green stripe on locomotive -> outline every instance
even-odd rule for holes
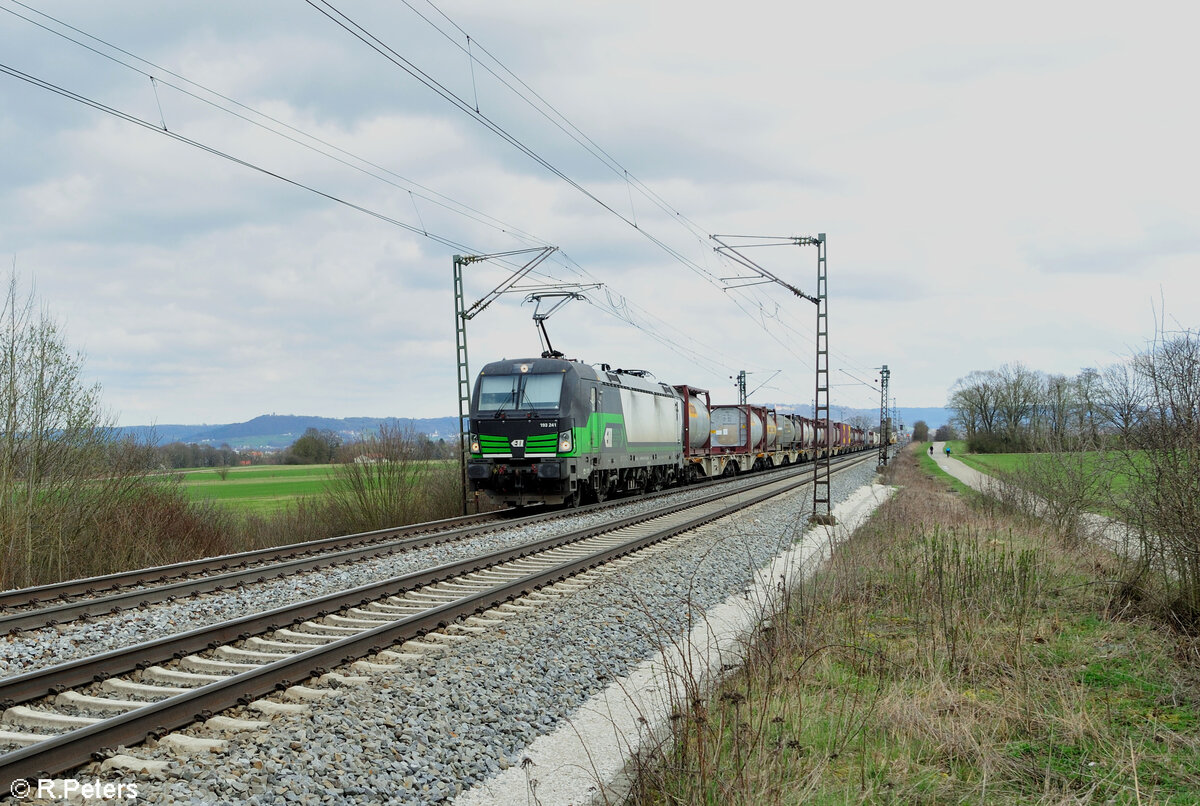
[[[551,455],[563,458],[598,455],[624,456],[629,455],[670,453],[680,451],[681,445],[673,443],[629,443],[626,439],[625,421],[622,414],[598,412],[591,414],[586,425],[572,427],[572,451],[559,451],[559,433],[536,434],[525,437],[524,454]],[[480,446],[480,453],[473,455],[482,456],[513,453],[509,437],[481,434],[477,436]],[[606,434],[611,430],[611,445],[605,445]]]
[[[631,443],[627,441],[624,414],[597,412],[590,414],[587,425],[573,428],[574,445],[578,454],[607,452],[621,454],[649,452],[656,453],[681,450],[681,445],[676,443]],[[612,427],[612,445],[605,446],[605,434]]]

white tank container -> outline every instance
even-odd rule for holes
[[[785,414],[775,416],[778,435],[777,442],[778,446],[782,448],[791,448],[796,440],[796,429],[795,425],[789,416]]]
[[[789,415],[789,419],[792,421],[796,432],[796,439],[797,447],[801,449],[805,449],[809,447],[811,443],[811,430],[802,418],[798,415]]]
[[[764,425],[762,418],[756,413],[739,406],[713,406],[711,413],[711,424],[712,446],[725,448],[738,447],[748,448],[759,443],[763,439]],[[747,436],[747,422],[749,418],[750,432]]]
[[[702,399],[694,395],[689,395],[688,408],[690,447],[696,449],[704,447],[707,443],[710,436],[711,420],[707,406]]]
[[[809,422],[800,421],[799,426],[802,433],[802,442],[805,448],[811,448],[815,439],[815,433],[812,424]]]

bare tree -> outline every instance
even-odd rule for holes
[[[1142,526],[1143,542],[1142,548],[1143,572],[1161,567],[1164,587],[1171,592],[1175,615],[1191,629],[1200,624],[1200,334],[1187,330],[1170,334],[1158,334],[1150,350],[1135,357],[1130,368],[1137,380],[1109,391],[1118,401],[1128,401],[1144,389],[1144,405],[1120,454],[1124,470],[1131,482],[1121,510],[1126,521]]]
[[[150,455],[135,445],[114,439],[111,419],[102,411],[98,386],[86,384],[82,377],[83,357],[68,348],[61,326],[37,305],[33,293],[22,297],[15,272],[10,278],[0,315],[0,520],[1,552],[0,585],[24,585],[65,575],[104,508],[126,496],[142,477]]]
[[[1103,385],[1101,377],[1095,368],[1083,368],[1074,381],[1076,404],[1076,427],[1079,434],[1085,437],[1092,446],[1099,446],[1101,417],[1100,411]]]
[[[1146,379],[1128,363],[1120,363],[1105,368],[1101,374],[1096,403],[1097,417],[1102,427],[1112,431],[1119,439],[1122,446],[1129,445],[1134,433],[1146,410],[1149,391],[1146,387]]]
[[[1000,426],[1013,447],[1019,446],[1037,410],[1038,403],[1042,398],[1043,383],[1038,373],[1027,368],[1019,362],[1002,366],[996,373],[998,384],[996,399],[997,414]]]
[[[1072,423],[1076,404],[1073,385],[1070,379],[1062,375],[1046,377],[1045,390],[1042,405],[1040,406],[1041,436],[1053,443],[1063,441]]]
[[[967,439],[971,439],[979,432],[992,433],[996,427],[998,400],[998,379],[995,372],[975,371],[957,381],[951,391],[950,406],[955,412],[957,422],[964,432]]]

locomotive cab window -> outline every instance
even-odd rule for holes
[[[492,412],[522,410],[555,410],[559,408],[563,379],[562,373],[548,374],[489,375],[480,378],[478,408],[479,412]]]

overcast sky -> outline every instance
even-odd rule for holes
[[[341,2],[335,7],[470,108],[464,112],[304,2],[0,1],[0,63],[148,123],[143,127],[0,73],[0,254],[62,323],[121,424],[235,422],[268,412],[332,416],[444,416],[456,413],[452,257],[552,244],[561,248],[529,282],[602,283],[546,322],[555,347],[583,361],[649,369],[661,380],[710,388],[719,402],[737,399],[731,376],[745,368],[757,401],[804,402],[812,400],[814,306],[774,285],[728,289],[743,272],[714,254],[709,234],[827,235],[834,406],[878,407],[874,368],[887,363],[900,406],[942,406],[956,378],[1011,362],[1066,375],[1115,362],[1145,344],[1164,315],[1169,327],[1200,325],[1200,126],[1197,121],[1197,13],[1193,4],[634,2]],[[470,365],[541,353],[529,303],[509,293],[468,324]],[[807,292],[815,292],[816,249],[787,246],[752,252],[764,267]],[[505,278],[514,266],[491,261],[467,267],[468,304]],[[370,214],[156,132],[167,131],[364,209]],[[480,115],[553,168],[555,173],[480,122]]]

